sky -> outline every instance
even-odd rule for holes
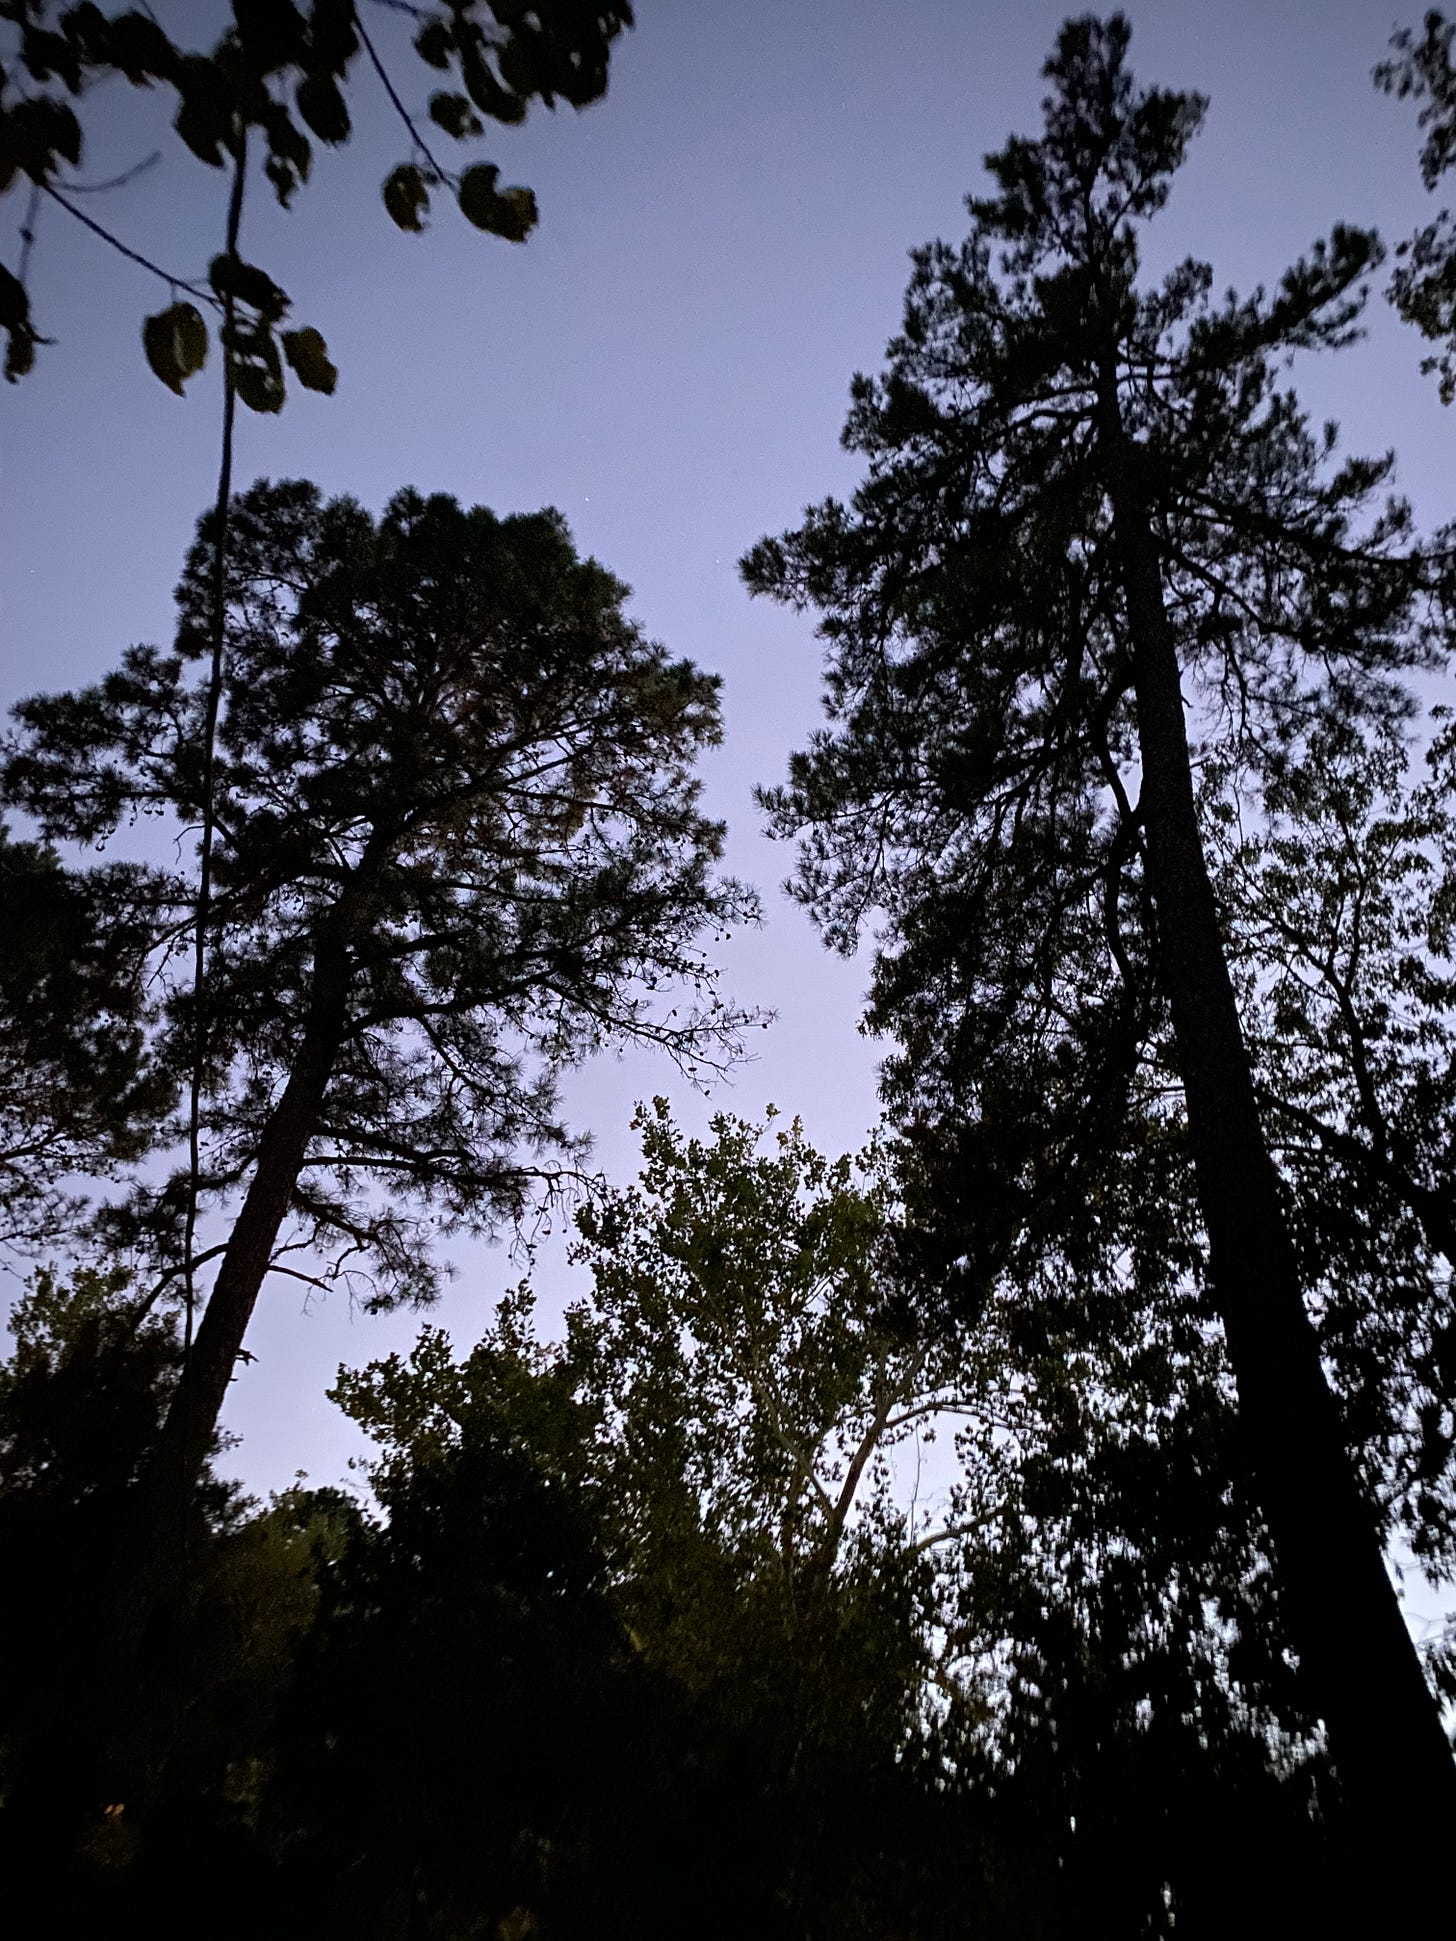
[[[1040,125],[1041,69],[1065,8],[1028,0],[639,0],[637,29],[617,45],[607,99],[582,114],[536,112],[522,130],[494,130],[480,151],[537,192],[542,223],[523,248],[477,234],[446,206],[421,238],[393,229],[376,187],[409,146],[382,95],[358,72],[353,144],[319,157],[312,182],[285,216],[255,186],[245,214],[245,250],[291,292],[295,320],[321,329],[342,375],[333,399],[295,393],[278,420],[240,415],[236,478],[306,476],[377,508],[406,483],[507,512],[559,506],[579,543],[634,588],[630,609],[648,633],[724,677],[725,745],[705,762],[708,805],[730,825],[729,867],[762,886],[767,921],[722,952],[726,989],[777,1016],[731,1083],[704,1100],[650,1056],[600,1060],[566,1087],[572,1122],[593,1130],[599,1164],[621,1181],[633,1174],[632,1102],[663,1091],[695,1129],[718,1108],[758,1117],[771,1101],[831,1152],[859,1146],[876,1119],[876,1048],[856,1031],[868,960],[831,958],[779,885],[793,858],[761,835],[751,789],[774,780],[817,723],[820,656],[810,619],[746,599],[735,562],[758,536],[793,524],[805,503],[853,488],[857,465],[837,448],[852,371],[875,369],[898,323],[911,246],[959,236],[985,151]],[[33,375],[0,396],[0,700],[97,679],[132,641],[167,642],[173,585],[195,520],[214,491],[220,406],[215,366],[179,401],[143,365],[139,319],[168,301],[164,289],[47,205],[32,255],[31,298],[48,346]],[[1377,94],[1368,78],[1396,21],[1386,0],[1148,0],[1129,6],[1137,75],[1211,96],[1208,122],[1148,243],[1150,271],[1192,254],[1212,262],[1218,288],[1268,282],[1336,220],[1375,225],[1393,242],[1428,219],[1412,108]],[[338,1481],[359,1442],[323,1395],[337,1367],[409,1347],[418,1316],[364,1317],[287,1287],[266,1289],[224,1420],[241,1440],[230,1462],[254,1489]],[[1338,417],[1351,447],[1398,452],[1398,481],[1427,525],[1452,518],[1451,417],[1419,370],[1419,342],[1376,303],[1368,341],[1300,378],[1314,415]],[[195,277],[222,243],[223,179],[179,149],[155,99],[118,87],[92,103],[86,172],[99,181],[164,148],[163,161],[87,207],[144,254]],[[433,1318],[466,1347],[519,1271],[503,1247],[457,1251],[460,1277]],[[375,9],[368,19],[408,102],[421,108],[429,88],[394,15]],[[543,1248],[536,1277],[546,1326],[577,1286],[556,1238]],[[179,39],[206,39],[207,0],[158,0],[157,15]],[[19,196],[0,203],[0,260],[14,267]]]

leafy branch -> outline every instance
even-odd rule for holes
[[[290,298],[262,269],[231,252],[213,263],[206,287],[170,272],[75,205],[72,195],[123,186],[152,166],[155,156],[99,185],[79,181],[86,137],[77,107],[99,81],[118,76],[134,87],[167,86],[177,98],[172,128],[185,147],[208,167],[227,168],[255,131],[264,149],[263,172],[284,208],[310,176],[314,142],[343,147],[353,133],[347,92],[361,48],[411,137],[412,159],[390,172],[381,191],[386,211],[400,229],[422,231],[432,188],[447,186],[471,225],[511,241],[524,241],[539,220],[535,197],[527,187],[500,187],[497,165],[478,161],[455,174],[435,157],[351,0],[233,0],[231,22],[207,54],[185,50],[143,10],[107,14],[90,0],[66,6],[51,0],[0,0],[0,23],[15,30],[11,47],[0,46],[0,196],[26,180],[127,260],[169,284],[175,301],[144,323],[144,345],[151,370],[178,395],[207,359],[208,329],[202,310],[241,306],[224,347],[239,398],[256,412],[277,412],[285,399],[285,363],[305,388],[331,393],[337,376],[322,335],[310,326],[279,333]],[[428,68],[458,77],[461,89],[439,89],[429,97],[430,118],[462,143],[480,138],[487,118],[509,126],[523,121],[533,101],[584,107],[605,93],[610,45],[633,18],[627,0],[602,0],[590,7],[548,0],[526,11],[487,0],[466,0],[443,13],[396,7],[417,23],[413,50]],[[5,374],[13,382],[31,371],[41,336],[31,310],[23,257],[18,274],[0,264],[0,326],[7,338]]]

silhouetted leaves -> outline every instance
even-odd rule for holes
[[[233,384],[240,400],[251,410],[261,413],[275,413],[282,409],[286,389],[281,355],[277,338],[266,325],[244,321],[223,328],[223,342]]]
[[[18,279],[0,265],[0,329],[5,331],[7,338],[5,374],[8,381],[15,381],[32,369],[37,338],[31,320],[28,294]]]
[[[148,363],[156,376],[178,396],[183,396],[185,381],[205,366],[208,344],[208,334],[204,320],[195,305],[180,300],[164,311],[147,318],[143,326],[143,343]]]
[[[920,248],[884,376],[856,378],[843,442],[866,462],[852,501],[809,507],[798,530],[757,546],[743,563],[750,589],[816,612],[826,647],[826,724],[765,799],[775,834],[798,839],[796,891],[837,949],[876,935],[867,1023],[893,1041],[883,1091],[926,1172],[920,1266],[944,1263],[916,1305],[974,1315],[998,1281],[1096,1311],[1117,1289],[1196,1288],[1225,1326],[1294,1636],[1369,1820],[1391,1806],[1390,1766],[1408,1768],[1405,1809],[1425,1812],[1453,1776],[1385,1575],[1348,1446],[1375,1432],[1337,1421],[1257,1116],[1249,1058],[1228,993],[1227,955],[1253,943],[1238,906],[1215,909],[1203,885],[1212,811],[1198,825],[1192,781],[1221,758],[1235,816],[1316,719],[1378,733],[1406,713],[1398,678],[1445,651],[1452,587],[1449,549],[1415,542],[1408,506],[1379,498],[1391,460],[1336,461],[1334,431],[1311,428],[1280,371],[1289,352],[1349,343],[1379,243],[1341,226],[1267,293],[1214,299],[1212,270],[1188,261],[1149,287],[1139,280],[1140,222],[1157,214],[1205,108],[1200,96],[1137,87],[1126,63],[1129,25],[1117,15],[1068,21],[1048,65],[1044,128],[987,158],[994,192],[972,199],[970,236]],[[1385,1292],[1370,1275],[1357,1222],[1322,1262],[1379,1335]],[[1346,1406],[1353,1419],[1372,1389],[1352,1368]],[[1373,1749],[1398,1715],[1402,1752]],[[1354,1624],[1364,1624],[1359,1680],[1350,1665]],[[1267,945],[1250,981],[1270,977]]]
[[[22,180],[62,189],[84,156],[85,130],[77,105],[96,84],[115,74],[136,87],[166,86],[175,95],[174,133],[197,159],[216,169],[240,167],[252,129],[262,135],[263,174],[285,208],[311,175],[312,139],[337,148],[351,139],[350,91],[365,32],[350,0],[233,0],[229,24],[209,52],[190,50],[171,38],[151,13],[131,8],[109,16],[99,5],[28,0],[8,13],[18,30],[19,60],[0,93],[0,195]],[[459,142],[480,139],[487,119],[512,125],[523,120],[533,101],[583,108],[605,93],[611,45],[633,19],[627,0],[542,0],[532,8],[465,0],[423,20],[414,41],[421,64],[438,73],[457,73],[460,87],[434,89],[428,104],[429,119]],[[382,194],[388,216],[403,230],[423,231],[432,184],[450,189],[475,228],[522,242],[538,220],[535,201],[528,188],[495,189],[496,168],[480,163],[458,178],[421,162],[415,123],[406,109],[416,152],[387,176]],[[9,336],[8,378],[16,379],[30,370],[40,338],[11,293],[0,287],[0,325]],[[261,344],[238,363],[239,395],[256,410],[274,411],[283,400],[270,372],[274,358]],[[282,292],[263,297],[250,270],[255,292],[244,299],[263,323],[276,324],[288,303]],[[169,388],[177,389],[176,361],[166,355],[152,364]],[[384,59],[371,42],[369,66]]]
[[[482,124],[467,96],[449,92],[437,92],[431,96],[429,104],[430,118],[456,139],[463,139],[481,133]]]
[[[320,334],[309,326],[301,329],[282,333],[282,345],[289,365],[305,388],[332,395],[337,382],[337,369],[328,358],[326,343]]]
[[[145,1030],[153,1015],[143,969],[165,880],[146,868],[103,863],[81,880],[69,873],[51,851],[13,838],[0,824],[0,900],[9,930],[0,962],[0,1247],[35,1254],[75,1240],[82,1215],[81,1181],[121,1178],[147,1150],[173,1104],[175,1078],[145,1050]]]
[[[685,1064],[731,1058],[745,1015],[718,1000],[701,936],[755,913],[753,895],[715,870],[723,830],[700,813],[693,757],[718,736],[717,683],[645,639],[621,611],[626,589],[593,561],[579,559],[557,513],[507,518],[406,491],[379,519],[297,482],[258,486],[234,504],[228,565],[224,727],[218,757],[209,1065],[204,1077],[202,1193],[234,1204],[277,1135],[277,1092],[307,1067],[310,1103],[288,1190],[248,1278],[266,1272],[280,1218],[348,1284],[380,1302],[430,1298],[437,1280],[422,1216],[479,1232],[523,1214],[540,1182],[577,1165],[578,1146],[559,1121],[554,1082],[562,1069],[610,1043],[654,1043]],[[176,652],[134,647],[98,688],[26,702],[5,789],[60,840],[102,841],[140,812],[193,820],[201,777],[200,746],[216,562],[208,519],[183,574]],[[186,1059],[192,999],[169,940],[194,921],[194,885],[181,876],[162,884],[153,965],[165,1059]],[[230,341],[240,395],[262,410],[282,401],[282,372],[274,336],[255,326]],[[158,1180],[149,1242],[172,1264],[178,1193]],[[80,871],[76,894],[87,895],[98,873]]]
[[[1432,192],[1456,161],[1456,67],[1453,63],[1453,24],[1438,10],[1427,11],[1419,39],[1411,29],[1401,29],[1391,38],[1392,55],[1375,69],[1375,81],[1383,90],[1421,102],[1418,123],[1424,137],[1420,155],[1420,169],[1426,189]],[[1394,307],[1425,337],[1443,348],[1422,362],[1422,371],[1438,373],[1441,402],[1450,404],[1456,396],[1456,243],[1456,227],[1450,211],[1445,210],[1399,246],[1389,294]]]
[[[497,190],[498,169],[493,164],[476,164],[465,171],[460,178],[458,198],[461,211],[474,226],[514,242],[523,242],[537,222],[538,214],[534,196],[529,189],[514,187]]]
[[[394,169],[385,181],[383,191],[385,206],[392,220],[402,229],[418,232],[426,227],[423,218],[429,207],[429,191],[422,169],[414,164],[404,164]]]

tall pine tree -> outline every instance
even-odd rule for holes
[[[1276,1555],[1291,1638],[1327,1729],[1367,1879],[1377,1878],[1390,1840],[1456,1824],[1456,1769],[1395,1596],[1322,1362],[1259,1109],[1200,825],[1200,742],[1217,741],[1226,761],[1258,763],[1321,712],[1351,720],[1400,716],[1398,674],[1438,652],[1442,563],[1415,542],[1402,504],[1375,505],[1389,461],[1336,461],[1334,428],[1316,436],[1278,374],[1291,353],[1350,341],[1379,242],[1343,227],[1287,273],[1274,293],[1214,301],[1209,267],[1185,261],[1153,288],[1139,284],[1139,229],[1160,211],[1206,105],[1197,95],[1136,87],[1126,65],[1130,28],[1117,16],[1068,22],[1049,61],[1045,132],[987,158],[995,193],[970,201],[970,239],[920,250],[886,375],[856,380],[845,442],[869,461],[853,503],[812,508],[797,532],[759,544],[744,563],[750,588],[822,613],[831,722],[767,799],[778,832],[802,839],[797,887],[835,945],[850,949],[871,910],[886,914],[869,1021],[902,1045],[888,1072],[889,1098],[914,1120],[942,1211],[963,1202],[970,1227],[947,1247],[966,1300],[1028,1223],[1059,1232],[1064,1258],[1113,1244],[1098,1222],[1098,1166],[1127,1146],[1130,1101],[1181,1092],[1213,1293],[1235,1375],[1247,1455]]]
[[[445,497],[400,492],[380,519],[301,482],[260,483],[234,503],[226,577],[227,667],[216,776],[218,831],[200,1175],[204,1210],[222,1217],[219,1238],[199,1253],[181,1228],[185,1193],[176,1177],[145,1203],[132,1241],[155,1260],[161,1293],[217,1264],[142,1497],[134,1558],[159,1557],[184,1521],[264,1281],[279,1269],[358,1289],[375,1305],[433,1296],[431,1229],[484,1231],[520,1216],[534,1193],[580,1164],[581,1146],[562,1125],[555,1088],[560,1072],[608,1044],[653,1043],[684,1064],[732,1055],[743,1015],[717,998],[701,934],[755,914],[753,895],[717,871],[723,828],[701,814],[694,757],[718,738],[717,681],[647,640],[621,610],[627,590],[594,561],[578,558],[559,513],[497,517]],[[218,522],[204,518],[180,587],[176,652],[137,647],[95,688],[26,701],[0,789],[57,842],[98,845],[143,815],[197,821],[209,608]],[[176,941],[195,922],[196,886],[184,872],[141,872],[155,916],[150,974],[161,1012],[152,1048],[163,1071],[178,1069],[193,1038],[192,989],[177,971]],[[76,886],[131,937],[136,882],[78,870]],[[672,1009],[651,996],[669,985],[680,992]]]

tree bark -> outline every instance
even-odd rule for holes
[[[1363,1494],[1325,1374],[1262,1127],[1198,822],[1175,636],[1164,605],[1161,558],[1115,401],[1104,388],[1102,422],[1116,548],[1131,638],[1145,820],[1161,975],[1171,1011],[1185,1092],[1190,1145],[1208,1241],[1214,1295],[1224,1326],[1255,1487],[1272,1539],[1293,1644],[1306,1671],[1312,1699],[1325,1720],[1347,1810],[1360,1835],[1366,1889],[1377,1866],[1389,1891],[1409,1880],[1409,1855],[1456,1832],[1456,1765],[1384,1562],[1377,1522]]]
[[[206,1463],[235,1366],[335,1067],[346,1024],[349,977],[345,908],[341,905],[324,925],[315,953],[313,983],[305,1028],[285,1086],[261,1133],[256,1166],[196,1333],[188,1363],[165,1418],[152,1461],[139,1489],[133,1533],[134,1622],[143,1623],[150,1585],[160,1582],[184,1546],[192,1499]]]
[[[193,1498],[212,1446],[226,1394],[345,1035],[349,987],[347,906],[340,905],[322,927],[316,949],[307,1020],[287,1081],[262,1130],[254,1173],[232,1231],[185,1370],[164,1420],[153,1456],[134,1490],[127,1515],[119,1522],[101,1586],[91,1692],[99,1728],[95,1796],[144,1803],[170,1726],[154,1701],[155,1672],[174,1646],[176,1625],[186,1622],[184,1597],[180,1611],[169,1609],[176,1586],[186,1584],[189,1543],[194,1529]]]

